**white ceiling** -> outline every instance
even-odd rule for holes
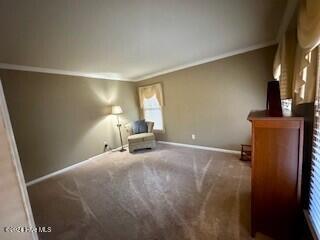
[[[136,80],[207,61],[226,55],[260,47],[273,43],[276,38],[286,5],[286,0],[67,0],[0,0],[0,63],[34,67],[34,69],[79,74],[91,74],[102,78]]]

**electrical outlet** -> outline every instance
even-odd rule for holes
[[[108,145],[106,141],[104,141],[104,151],[105,153],[108,149]]]
[[[191,136],[192,140],[195,140],[196,137],[195,134],[192,134]]]

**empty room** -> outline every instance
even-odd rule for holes
[[[250,240],[316,240],[320,239],[320,1],[315,0],[56,0],[0,0],[0,239],[7,240]]]

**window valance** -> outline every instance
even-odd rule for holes
[[[309,52],[320,44],[320,0],[302,0],[299,11],[298,22],[298,37],[299,45],[308,52]]]
[[[315,97],[315,90],[316,86],[318,49],[317,48],[320,43],[320,0],[302,0],[300,6],[298,18],[297,34],[298,38],[298,42],[296,50],[295,70],[294,79],[294,84],[295,100],[296,104],[309,102],[313,102]]]
[[[282,99],[292,98],[295,104],[305,103],[314,101],[315,95],[316,78],[318,69],[318,47],[320,43],[320,0],[301,0],[299,8],[297,23],[297,27],[292,37],[288,31],[279,43],[274,62],[274,77],[280,81],[280,91]],[[294,46],[288,47],[288,42],[294,42],[291,40],[295,40]]]
[[[156,83],[156,84],[140,87],[138,88],[139,96],[140,107],[143,108],[144,106],[144,99],[148,99],[154,96],[156,97],[158,101],[160,106],[163,106],[163,96],[162,87],[161,83]]]

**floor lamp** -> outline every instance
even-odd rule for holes
[[[121,145],[121,149],[118,151],[122,152],[127,150],[123,147],[123,145],[121,130],[121,125],[119,119],[119,115],[123,113],[122,108],[119,106],[112,106],[112,114],[117,116],[117,126],[119,130],[119,133]]]

